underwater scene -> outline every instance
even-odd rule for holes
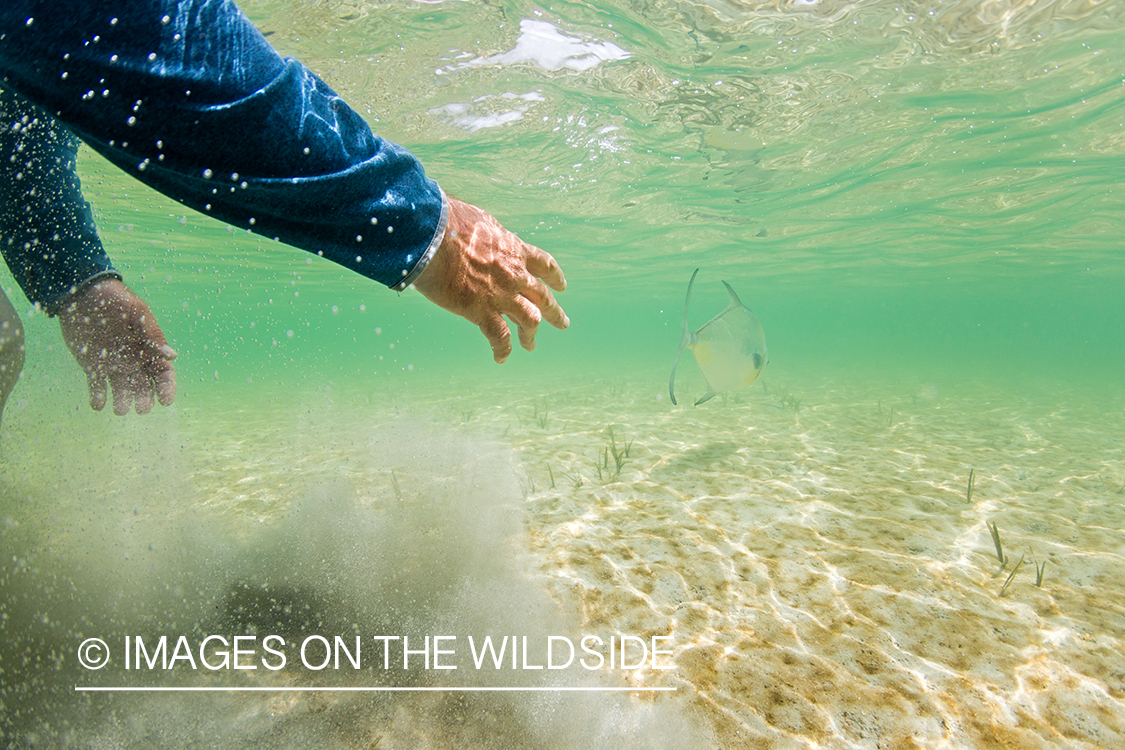
[[[1124,748],[1125,738],[1125,4],[1094,0],[772,0],[500,1],[243,0],[239,5],[280,52],[308,64],[383,136],[410,149],[448,193],[480,206],[559,261],[569,286],[555,296],[572,322],[567,331],[541,326],[535,347],[497,366],[480,331],[409,290],[398,294],[315,256],[216,222],[155,193],[83,148],[78,169],[107,250],[129,285],[148,302],[177,354],[177,400],[146,415],[94,412],[56,320],[33,308],[5,268],[0,283],[26,326],[26,365],[0,423],[0,746],[15,748],[966,748]]]

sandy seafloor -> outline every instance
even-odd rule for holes
[[[671,407],[656,372],[649,378],[413,391],[375,400],[342,386],[244,401],[225,394],[226,413],[208,407],[205,393],[142,419],[119,421],[77,410],[48,429],[28,425],[36,406],[17,399],[6,420],[3,456],[5,709],[20,716],[7,740],[18,747],[330,747],[1111,748],[1125,745],[1125,403],[1090,388],[1012,388],[972,382],[952,388],[905,378],[883,382],[771,381],[698,407],[689,405],[699,382],[684,382],[679,407]],[[452,672],[171,672],[81,671],[71,655],[82,636],[145,633],[261,632],[266,627],[329,631],[531,635],[672,635],[673,669]],[[675,692],[140,694],[75,694],[74,684],[138,685],[628,686],[676,688]],[[248,615],[245,591],[271,591],[276,598]],[[1010,561],[1002,571],[988,528],[994,521]],[[605,449],[629,450],[620,470]],[[1000,591],[1019,557],[1026,557],[1003,596]]]

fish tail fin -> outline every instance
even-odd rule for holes
[[[698,406],[704,403],[709,400],[718,393],[709,387],[707,391],[700,399],[696,401],[694,405]]]
[[[677,367],[684,350],[689,345],[691,336],[688,326],[688,309],[691,293],[695,278],[700,269],[696,268],[690,280],[685,300],[682,336],[680,346],[675,359],[671,373],[669,383],[669,393],[672,404],[677,406],[677,402],[674,393],[674,380]]]

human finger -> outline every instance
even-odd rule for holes
[[[92,409],[96,411],[100,411],[105,407],[107,400],[107,384],[105,378],[92,369],[87,375],[87,379],[89,395],[89,403]]]
[[[169,406],[174,400],[176,392],[176,382],[174,366],[172,362],[178,355],[166,342],[161,330],[154,323],[155,331],[149,333],[151,355],[144,367],[145,373],[145,382],[154,392],[156,398],[162,406]]]
[[[133,405],[135,386],[131,383],[129,375],[119,371],[110,374],[109,383],[112,395],[114,413],[118,416],[124,416],[129,412]]]
[[[531,278],[526,283],[523,295],[542,312],[542,317],[555,327],[564,330],[569,326],[569,318],[558,304],[550,290],[539,279]]]
[[[152,411],[155,405],[155,398],[153,373],[151,369],[153,362],[149,361],[129,369],[125,380],[127,392],[126,399],[134,401],[132,405],[137,414],[146,414]]]
[[[560,266],[550,254],[532,245],[526,245],[525,264],[529,272],[534,276],[539,278],[556,291],[564,291],[566,287],[566,280]]]
[[[494,313],[487,316],[484,321],[479,324],[479,328],[488,340],[492,348],[495,362],[499,364],[505,363],[511,352],[511,334],[507,324],[499,314]]]
[[[154,393],[151,383],[138,383],[134,384],[133,394],[134,396],[134,408],[137,414],[146,414],[152,411],[155,403]]]
[[[541,320],[542,316],[538,308],[531,302],[523,296],[517,296],[509,302],[504,312],[517,326],[519,340],[522,347],[528,351],[534,350],[535,346],[534,338]]]
[[[154,367],[153,380],[157,399],[161,405],[167,406],[173,403],[176,393],[176,379],[174,366],[168,360],[159,360]]]

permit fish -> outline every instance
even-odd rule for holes
[[[686,298],[682,338],[669,380],[669,394],[673,404],[677,403],[674,393],[674,383],[677,366],[685,349],[691,349],[707,385],[707,390],[701,398],[694,403],[698,406],[717,395],[752,383],[758,378],[768,361],[764,331],[757,317],[742,304],[735,292],[727,282],[723,281],[730,298],[729,306],[694,332],[689,331],[687,318],[692,288],[699,269],[695,269],[689,282]]]

